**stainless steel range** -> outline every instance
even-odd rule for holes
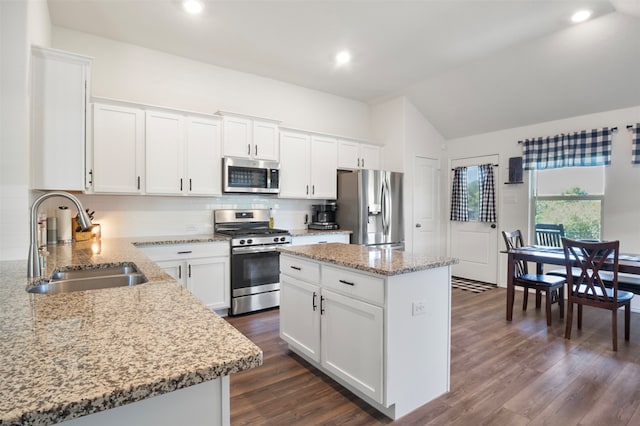
[[[279,306],[280,298],[280,286],[279,275],[280,271],[278,246],[291,245],[291,236],[287,230],[269,228],[269,210],[265,209],[229,210],[214,210],[214,232],[231,236],[231,307],[228,315],[235,315],[264,309]]]

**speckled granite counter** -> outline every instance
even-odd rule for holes
[[[80,265],[129,261],[135,262],[149,282],[135,286],[48,295],[27,293],[26,261],[8,261],[0,262],[0,394],[0,424],[47,425],[166,393],[261,365],[262,351],[223,319],[209,310],[196,298],[172,279],[125,239],[105,239],[98,243],[89,241],[66,245],[51,246],[45,269],[47,277],[57,265]],[[157,241],[181,242],[186,240],[175,237],[136,240],[147,244]]]
[[[351,230],[336,229],[334,230],[326,230],[304,229],[295,229],[289,231],[293,237],[297,237],[315,235],[341,234],[352,234]]]
[[[279,248],[281,252],[339,265],[359,270],[387,276],[403,274],[423,270],[447,266],[458,263],[457,259],[446,257],[435,257],[414,255],[398,250],[385,250],[358,245],[334,243],[317,245],[307,245]]]

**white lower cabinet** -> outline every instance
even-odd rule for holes
[[[203,302],[208,308],[213,310],[230,308],[230,271],[229,248],[228,243],[224,243],[208,243],[167,245],[144,247],[139,248],[161,267],[161,268]]]
[[[311,360],[319,363],[324,370],[343,380],[366,396],[379,403],[383,403],[383,308],[361,300],[357,294],[353,296],[340,293],[327,288],[323,272],[320,280],[320,266],[316,263],[281,255],[281,285],[280,336],[299,352]],[[354,282],[353,276],[344,275],[343,285],[352,291],[352,286],[359,286],[359,282]],[[329,268],[323,265],[322,270]]]
[[[280,336],[288,345],[291,350],[334,379],[366,402],[392,419],[397,419],[448,391],[450,366],[450,267],[446,266],[394,275],[379,275],[286,253],[281,253],[281,275]]]

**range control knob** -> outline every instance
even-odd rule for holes
[[[239,244],[245,244],[245,240],[243,239],[242,238],[239,242]]]
[[[274,237],[273,240],[274,242],[278,242],[278,237]]]
[[[247,242],[247,244],[252,244],[253,242],[253,240],[252,239],[248,239]]]
[[[286,239],[285,237],[280,237],[280,241],[284,242]]]

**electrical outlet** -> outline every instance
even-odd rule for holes
[[[420,300],[412,302],[412,314],[413,316],[422,315],[426,313],[426,302],[423,300]]]

